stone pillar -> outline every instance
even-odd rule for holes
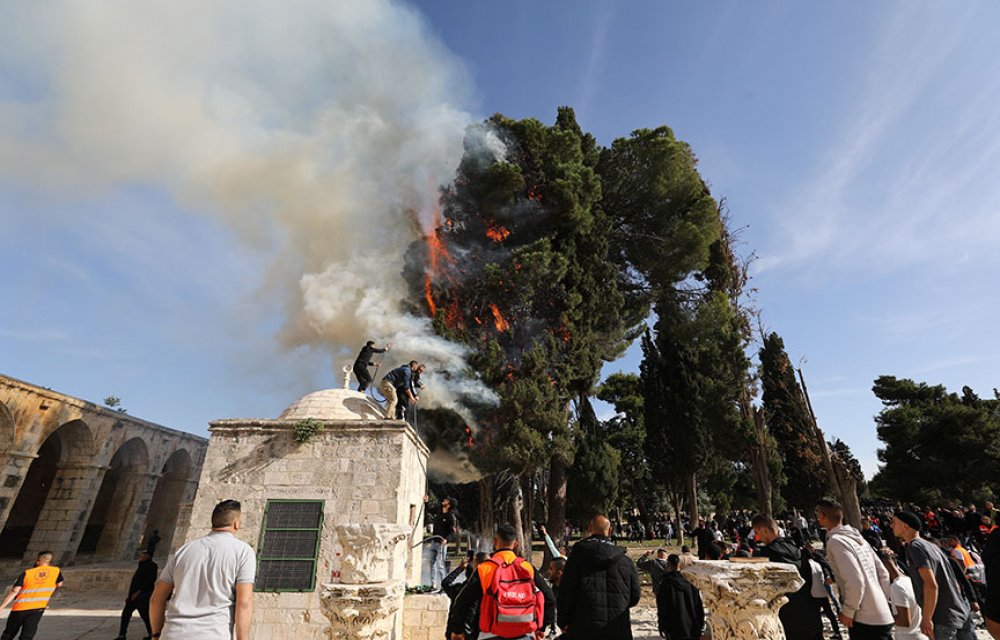
[[[160,477],[160,473],[137,472],[129,475],[134,476],[136,483],[136,490],[134,500],[129,496],[121,518],[122,524],[122,530],[120,538],[112,549],[106,549],[110,560],[132,560],[136,558],[140,538],[143,532],[150,504],[157,482]],[[118,522],[117,515],[114,519],[109,517],[109,522]],[[103,551],[99,547],[98,554]]]
[[[700,561],[686,568],[682,573],[701,593],[709,618],[713,640],[786,640],[777,612],[787,601],[785,594],[798,590],[804,583],[796,568],[791,564],[764,562]]]
[[[408,539],[409,532],[405,527],[387,524],[349,524],[335,527],[342,550],[341,583],[324,584],[320,595],[321,610],[330,622],[329,637],[333,640],[388,640],[402,637],[402,611],[404,592],[405,554],[398,549],[400,543]]]
[[[86,463],[69,463],[59,465],[54,481],[38,519],[27,550],[23,558],[23,562],[33,562],[38,551],[45,548],[56,554],[54,564],[69,565],[74,560],[104,475],[110,467]]]
[[[13,451],[8,451],[0,455],[3,462],[0,466],[0,523],[6,523],[11,510],[33,460],[37,458],[36,454]],[[0,530],[2,530],[2,524],[0,524]]]

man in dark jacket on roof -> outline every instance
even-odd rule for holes
[[[640,581],[635,565],[627,556],[624,549],[616,546],[610,538],[611,524],[605,515],[597,515],[588,524],[589,537],[573,546],[562,576],[557,602],[557,624],[563,631],[567,640],[633,640],[629,609],[639,603],[640,595]]]
[[[764,545],[754,555],[766,557],[769,561],[794,564],[804,582],[798,591],[787,594],[788,601],[779,611],[779,618],[784,629],[786,638],[798,640],[823,640],[823,626],[821,618],[821,607],[811,594],[812,571],[802,550],[790,541],[780,536],[777,524],[771,517],[761,514],[753,517],[752,524],[756,539]]]

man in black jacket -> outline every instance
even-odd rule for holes
[[[627,556],[624,549],[616,546],[610,538],[611,524],[605,515],[597,515],[588,524],[589,537],[573,546],[561,580],[557,604],[557,623],[568,640],[633,640],[629,609],[639,603],[641,586],[635,565]]]
[[[381,354],[386,352],[392,346],[388,344],[386,348],[379,349],[375,347],[375,341],[369,340],[359,353],[353,365],[353,371],[359,383],[358,391],[364,392],[372,381],[372,375],[368,372],[368,367],[373,366],[372,358],[375,353]]]
[[[505,563],[510,564],[518,561],[515,551],[517,544],[517,533],[511,525],[506,524],[498,526],[494,539],[495,551],[490,561],[480,563],[466,582],[465,587],[460,591],[449,612],[446,632],[451,640],[471,640],[478,637],[480,628],[479,623],[479,612],[484,593],[483,585],[491,582],[493,574],[499,564]],[[544,629],[550,625],[554,615],[555,600],[551,589],[539,572],[533,568],[527,560],[519,560],[532,571],[535,586],[542,592],[545,601],[544,619],[535,635],[540,639],[544,633]],[[533,640],[528,635],[515,638],[502,638],[499,640]]]
[[[147,631],[147,637],[152,635],[149,613],[149,602],[156,583],[158,566],[152,559],[151,552],[145,551],[140,554],[138,566],[132,577],[125,603],[122,613],[118,640],[124,640],[127,636],[127,631],[133,612],[138,611]]]
[[[797,591],[787,594],[788,601],[779,611],[779,616],[787,638],[798,640],[823,640],[823,627],[819,603],[811,595],[812,572],[805,554],[790,541],[780,536],[777,523],[768,516],[761,514],[753,517],[752,524],[756,539],[764,545],[755,555],[765,557],[772,562],[780,562],[794,564],[805,584]]]
[[[678,555],[672,554],[666,559],[667,571],[662,578],[656,598],[658,617],[658,631],[668,640],[699,640],[704,630],[705,622],[704,608],[699,590],[683,577],[678,568],[680,559]]]

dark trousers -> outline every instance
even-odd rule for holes
[[[39,609],[20,611],[11,611],[4,631],[0,640],[13,640],[20,630],[20,640],[32,640],[36,634],[39,622],[45,609]]]
[[[834,636],[838,638],[841,637],[838,616],[833,610],[831,602],[829,598],[815,598],[820,604],[823,614],[830,622]]]
[[[127,599],[122,612],[119,633],[120,638],[126,637],[128,627],[134,611],[138,611],[141,618],[146,628],[147,636],[152,635],[149,613],[149,607],[150,595],[141,596],[135,600]]]
[[[855,621],[853,625],[849,630],[849,636],[850,640],[892,640],[892,634],[893,624],[883,625],[869,625],[861,623]]]
[[[372,377],[368,370],[368,367],[362,363],[356,362],[353,367],[353,371],[359,383],[358,391],[364,392],[372,381]]]

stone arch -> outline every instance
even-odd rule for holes
[[[159,549],[170,551],[176,529],[180,505],[184,498],[190,478],[193,464],[191,454],[185,449],[178,449],[167,460],[163,466],[150,503],[142,543],[147,550],[152,540],[158,535],[159,540],[154,546]]]
[[[89,427],[81,420],[74,420],[57,427],[40,445],[29,467],[0,534],[0,558],[18,558],[26,553],[37,529],[44,529],[56,524],[45,522],[43,515],[52,502],[60,499],[52,489],[55,485],[61,485],[60,472],[68,464],[89,459],[93,454],[93,437]]]
[[[77,556],[92,554],[93,560],[115,560],[131,556],[131,549],[126,549],[130,544],[131,523],[137,514],[145,487],[149,469],[149,452],[146,444],[140,437],[133,437],[122,444],[115,453],[103,478],[77,549]]]
[[[5,403],[0,402],[0,456],[7,452],[14,449],[16,434],[16,426],[12,413]]]

